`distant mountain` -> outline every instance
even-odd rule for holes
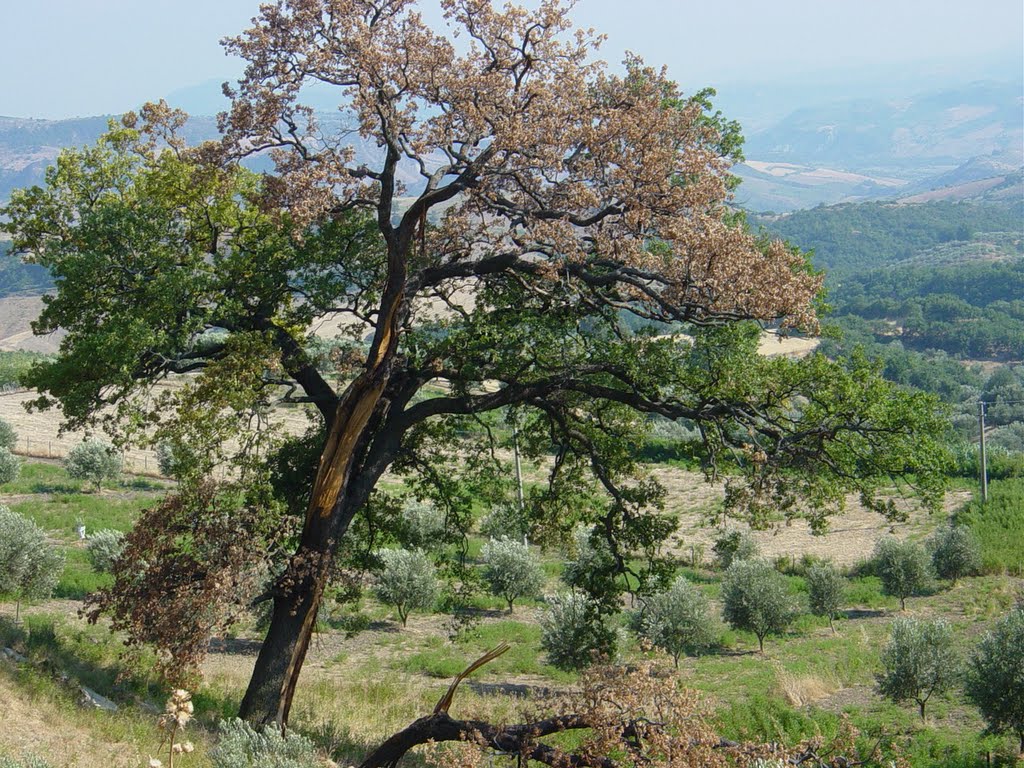
[[[936,189],[1010,175],[1024,164],[1024,84],[1019,81],[1008,83],[984,82],[900,99],[844,101],[821,107],[797,110],[776,124],[749,137],[744,150],[749,160],[735,170],[744,181],[737,193],[738,202],[751,210],[784,212],[826,204],[910,196]]]

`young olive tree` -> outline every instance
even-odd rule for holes
[[[91,483],[96,489],[100,488],[105,481],[110,481],[120,477],[122,470],[122,461],[120,453],[110,444],[96,440],[86,440],[72,448],[64,461],[65,469],[70,477]]]
[[[905,601],[907,597],[919,594],[927,588],[932,579],[931,561],[923,547],[919,544],[909,541],[901,541],[892,537],[880,539],[875,548],[873,558],[876,571],[882,582],[883,593],[900,598],[901,611],[906,609]]]
[[[396,608],[403,626],[406,626],[408,616],[411,611],[429,608],[436,598],[438,586],[435,569],[427,555],[420,550],[393,549],[379,551],[378,556],[384,566],[378,575],[374,591],[380,601]]]
[[[927,621],[908,618],[897,618],[892,624],[890,638],[882,653],[883,671],[879,677],[879,689],[882,694],[897,703],[909,699],[915,701],[918,705],[921,718],[925,720],[925,706],[931,697],[950,688],[958,675],[958,657],[954,648],[952,628],[943,620]]]
[[[0,448],[0,485],[12,482],[20,476],[21,466],[21,460],[9,450],[6,448]]]
[[[224,119],[221,141],[190,148],[181,137],[186,117],[161,103],[128,115],[95,146],[65,152],[40,187],[14,192],[0,219],[15,252],[51,270],[57,287],[35,326],[39,334],[64,329],[61,353],[27,374],[39,408],[59,406],[68,428],[104,427],[118,443],[174,439],[194,450],[196,483],[222,465],[257,489],[270,474],[276,500],[301,516],[287,563],[255,596],[225,591],[197,622],[264,594],[273,601],[271,621],[240,710],[248,721],[286,723],[327,583],[351,547],[353,533],[374,528],[378,482],[387,471],[443,502],[449,516],[472,521],[474,497],[465,488],[512,474],[492,432],[465,429],[470,422],[514,407],[525,457],[558,456],[530,518],[563,536],[578,522],[601,531],[622,574],[655,554],[670,529],[658,509],[663,494],[651,478],[639,482],[636,450],[651,413],[699,428],[708,467],[724,456],[743,456],[726,512],[761,527],[781,508],[820,526],[852,490],[891,516],[897,509],[874,500],[879,486],[913,473],[931,504],[937,500],[943,424],[932,398],[898,391],[868,359],[764,359],[757,355],[758,326],[815,329],[815,299],[823,283],[803,253],[749,234],[729,204],[741,142],[738,126],[712,110],[708,91],[686,94],[660,70],[632,56],[615,72],[594,53],[600,37],[573,26],[567,2],[546,0],[529,8],[472,0],[445,0],[442,29],[431,28],[412,0],[283,0],[262,5],[252,27],[226,43],[246,64]],[[266,420],[279,400],[308,403],[318,420],[303,441],[305,460],[285,479],[268,468],[275,437]],[[308,337],[326,321],[343,329],[336,355],[317,355]],[[311,85],[336,91],[338,108],[322,119],[302,102]],[[186,587],[167,583],[163,610],[188,619]],[[189,647],[198,628],[185,622],[160,650]],[[632,328],[653,322],[687,327],[687,335],[635,333]],[[260,152],[276,166],[264,175],[247,171],[241,161]],[[605,498],[584,507],[567,503],[597,482]],[[169,377],[183,386],[154,388]]]
[[[812,614],[827,617],[831,629],[835,634],[834,618],[840,615],[845,588],[845,581],[831,563],[821,562],[813,565],[806,574],[809,607]]]
[[[17,433],[11,424],[5,420],[0,419],[0,448],[13,452],[17,444]]]
[[[716,637],[716,623],[710,612],[708,600],[698,588],[683,576],[678,576],[668,590],[656,594],[648,598],[637,622],[640,635],[671,655],[676,669],[682,653],[698,651],[713,644]]]
[[[724,574],[722,585],[723,617],[733,628],[752,631],[758,639],[760,654],[764,652],[763,642],[766,635],[782,633],[792,622],[799,612],[794,600],[789,594],[785,577],[762,559],[734,561]]]
[[[715,539],[712,549],[719,567],[725,571],[734,561],[752,559],[759,556],[759,548],[756,541],[750,532],[736,529],[724,531]]]
[[[125,534],[121,531],[109,529],[103,529],[89,536],[86,546],[86,552],[93,569],[100,573],[111,573],[114,563],[121,554],[125,545]]]
[[[546,596],[547,609],[541,618],[541,646],[546,652],[550,663],[561,670],[577,670],[586,668],[600,659],[614,656],[617,642],[616,630],[610,626],[596,601],[577,591]]]
[[[484,576],[493,594],[503,597],[507,602],[510,615],[513,611],[513,602],[520,597],[531,597],[539,595],[544,585],[544,573],[537,558],[527,544],[506,538],[497,540],[493,539],[483,546],[481,554],[484,565]]]
[[[981,556],[980,547],[972,532],[966,526],[949,526],[938,529],[928,543],[934,570],[940,578],[952,580],[954,586],[961,577],[977,574],[981,567]]]
[[[16,602],[16,622],[20,619],[21,600],[50,597],[62,574],[65,556],[48,542],[44,531],[33,522],[4,506],[0,506],[0,592],[14,595]]]
[[[968,698],[978,707],[990,730],[997,733],[1010,732],[1018,736],[1020,752],[1024,754],[1024,608],[1016,607],[998,621],[993,629],[984,636],[968,658],[965,674],[965,688]]]

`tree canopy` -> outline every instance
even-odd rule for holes
[[[581,522],[604,539],[620,574],[637,554],[653,555],[675,524],[662,513],[659,485],[641,473],[634,456],[650,414],[699,426],[709,475],[732,468],[727,511],[761,527],[780,517],[806,516],[819,529],[851,490],[895,518],[897,507],[875,494],[895,477],[914,476],[928,501],[936,501],[942,420],[929,397],[898,392],[862,357],[839,362],[758,358],[755,341],[762,324],[813,332],[820,280],[798,249],[752,236],[729,206],[730,162],[740,155],[738,127],[711,110],[708,91],[685,96],[666,74],[631,56],[620,76],[591,57],[601,39],[573,27],[563,2],[546,0],[533,10],[476,0],[442,0],[449,31],[429,29],[410,0],[287,0],[262,6],[253,27],[226,44],[248,62],[222,123],[223,140],[189,149],[177,135],[186,117],[161,103],[128,116],[94,147],[64,152],[43,187],[15,193],[4,212],[15,250],[49,269],[57,282],[35,330],[66,329],[59,357],[34,366],[27,381],[40,391],[37,407],[60,406],[69,426],[102,425],[119,441],[154,440],[188,447],[187,487],[227,463],[246,510],[268,508],[294,550],[262,595],[274,599],[272,621],[241,710],[248,719],[285,723],[325,586],[339,557],[349,557],[388,510],[376,483],[388,469],[467,527],[474,494],[501,473],[492,430],[464,430],[491,411],[518,410],[523,452],[549,466],[548,484],[529,499],[533,527],[566,537]],[[312,404],[314,424],[305,438],[285,442],[267,418],[279,401]],[[341,118],[321,119],[302,103],[305,86],[337,87]],[[181,583],[164,585],[161,604],[181,614],[196,594]],[[251,173],[240,162],[254,155],[273,158],[274,172]],[[325,354],[314,334],[328,321],[339,330]],[[145,540],[171,541],[148,531],[125,551],[145,558]],[[100,603],[118,614],[117,585]],[[223,588],[222,602],[255,597]],[[216,629],[207,598],[203,630]]]

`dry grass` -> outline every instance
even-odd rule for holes
[[[779,666],[776,676],[776,691],[790,706],[801,707],[828,698],[841,689],[840,683],[833,676],[821,676],[812,674],[796,675],[786,671]]]

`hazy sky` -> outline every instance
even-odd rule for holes
[[[626,49],[638,53],[651,63],[667,64],[673,77],[688,87],[740,82],[778,84],[795,78],[843,81],[859,73],[879,80],[928,67],[956,79],[991,73],[992,62],[1003,61],[1006,79],[1020,77],[1024,47],[1024,4],[1019,0],[739,0],[719,3],[691,0],[581,0],[574,14],[578,23],[609,34],[601,57],[618,62]],[[259,7],[254,0],[0,0],[3,62],[0,78],[0,115],[53,118],[122,112],[144,102],[214,79],[230,79],[240,71],[239,62],[225,57],[218,39],[243,29]],[[423,0],[426,16],[438,19],[433,0]]]

